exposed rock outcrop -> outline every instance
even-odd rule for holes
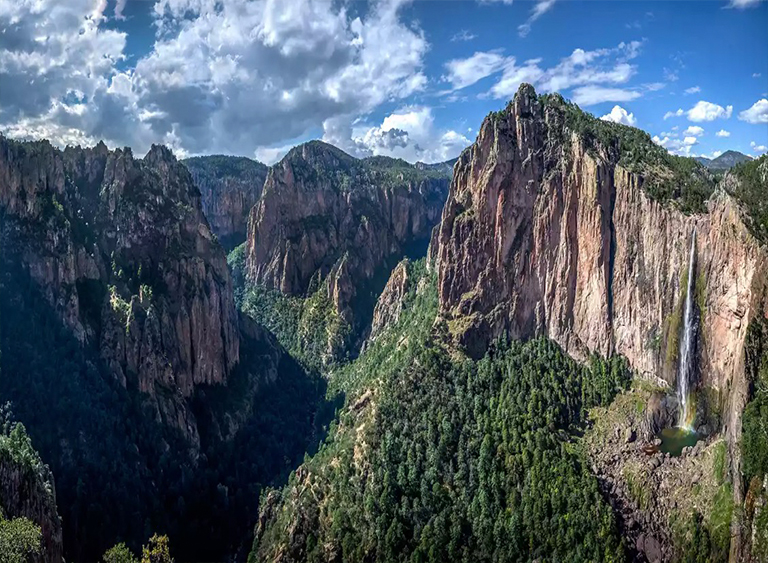
[[[403,310],[404,300],[412,281],[408,274],[407,262],[403,261],[393,270],[387,283],[375,306],[371,326],[369,341],[373,341],[378,335],[389,327],[397,323]]]
[[[590,352],[625,355],[636,370],[674,382],[677,355],[675,329],[683,294],[691,232],[697,228],[697,297],[701,310],[701,384],[723,392],[740,393],[744,336],[751,315],[761,314],[767,256],[745,226],[735,200],[720,191],[708,202],[708,214],[685,215],[672,204],[652,200],[643,189],[648,178],[627,168],[609,154],[588,146],[583,137],[568,127],[561,108],[541,102],[530,86],[523,86],[506,111],[486,117],[475,144],[461,155],[457,166],[437,239],[440,310],[458,340],[470,349],[482,350],[489,341],[505,331],[517,339],[545,333],[575,357],[584,359]]]
[[[3,518],[27,518],[40,528],[41,534],[40,553],[31,558],[32,563],[63,563],[63,537],[61,520],[57,512],[53,476],[47,466],[43,464],[38,455],[33,449],[23,427],[16,427],[7,434],[0,434],[0,511]]]
[[[419,169],[400,160],[378,157],[359,160],[330,145],[314,141],[292,149],[283,160],[270,169],[261,199],[251,212],[247,245],[247,276],[251,282],[292,295],[303,295],[309,291],[312,280],[325,280],[337,310],[346,315],[350,314],[350,303],[358,295],[360,286],[375,277],[387,258],[406,253],[410,245],[426,240],[437,221],[447,192],[448,176],[443,170]]]
[[[699,426],[705,433],[722,432],[727,440],[736,504],[743,502],[738,450],[742,413],[751,389],[744,370],[745,337],[750,319],[766,315],[766,284],[768,280],[768,253],[750,231],[739,203],[722,184],[696,214],[684,213],[673,197],[694,192],[704,170],[659,154],[647,135],[616,124],[608,134],[596,125],[585,133],[580,127],[595,120],[554,96],[538,97],[529,85],[523,85],[507,109],[486,117],[475,143],[460,156],[435,243],[440,313],[455,341],[477,356],[493,338],[505,333],[516,339],[542,334],[552,338],[576,359],[586,359],[590,353],[625,355],[634,369],[649,379],[661,378],[674,387],[677,366],[679,325],[686,288],[688,251],[694,227],[696,231],[696,302],[701,330],[697,351],[699,408],[718,412],[718,417],[699,416]],[[658,187],[671,185],[671,200],[660,196]]]
[[[4,217],[4,253],[17,257],[67,327],[83,345],[96,346],[115,378],[124,386],[146,394],[160,420],[180,430],[195,449],[199,435],[187,400],[198,384],[222,384],[239,360],[238,319],[224,252],[214,238],[201,211],[200,196],[187,170],[165,147],[153,146],[144,159],[135,159],[129,149],[110,151],[102,144],[90,149],[71,148],[59,151],[46,142],[20,143],[0,138],[0,209]]]
[[[201,194],[202,207],[211,229],[226,249],[230,249],[246,241],[248,217],[251,209],[260,197],[269,167],[259,162],[243,157],[216,155],[184,159],[183,163],[189,170]]]

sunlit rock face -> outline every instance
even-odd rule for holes
[[[417,167],[399,160],[382,157],[357,159],[330,145],[314,141],[295,148],[281,161],[270,169],[260,201],[251,211],[247,244],[247,275],[250,281],[290,295],[306,294],[313,279],[326,281],[330,297],[339,311],[346,314],[361,285],[373,278],[388,258],[403,255],[411,244],[427,240],[434,225],[438,222],[448,188],[449,174],[445,169]]]
[[[576,358],[584,359],[591,353],[624,355],[643,376],[663,379],[674,386],[677,368],[679,318],[685,293],[692,231],[696,228],[696,301],[702,324],[697,351],[698,385],[719,391],[726,410],[722,425],[730,431],[736,425],[748,390],[743,373],[743,349],[748,321],[755,315],[762,315],[767,255],[745,226],[736,201],[719,189],[707,204],[707,213],[686,215],[670,202],[662,204],[648,197],[644,187],[647,178],[622,166],[611,152],[588,148],[583,138],[568,127],[562,109],[542,102],[530,86],[523,86],[506,110],[486,117],[475,143],[458,160],[436,241],[435,261],[438,267],[440,312],[455,340],[473,353],[481,353],[490,341],[505,332],[516,339],[546,334]]]

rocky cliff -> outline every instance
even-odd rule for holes
[[[674,388],[691,239],[696,230],[695,298],[700,328],[697,377],[698,427],[707,433],[721,431],[728,439],[732,475],[736,484],[736,501],[741,501],[738,443],[741,432],[741,414],[751,392],[744,368],[745,339],[750,321],[765,315],[768,254],[746,225],[740,202],[730,196],[727,181],[715,190],[704,169],[655,148],[647,135],[627,127],[602,123],[555,96],[537,96],[531,87],[524,84],[506,110],[486,117],[475,143],[460,156],[436,239],[440,313],[455,341],[474,354],[481,353],[492,339],[504,333],[518,339],[543,334],[556,341],[575,358],[585,359],[591,353],[624,355],[638,372],[651,379],[660,377]]]
[[[260,162],[243,157],[217,155],[184,159],[183,163],[190,172],[196,185],[200,190],[203,211],[208,220],[211,229],[226,249],[232,248],[246,241],[248,216],[252,207],[259,200],[267,173],[268,167]]]
[[[709,199],[704,213],[686,214],[672,201],[651,198],[646,188],[659,176],[673,177],[675,170],[660,167],[646,173],[612,155],[610,146],[593,145],[569,123],[566,110],[550,99],[537,97],[531,87],[523,86],[508,109],[485,119],[476,142],[459,159],[437,238],[437,255],[441,312],[458,341],[471,348],[483,349],[490,340],[506,331],[516,339],[545,333],[578,359],[592,353],[625,355],[636,370],[674,383],[677,357],[677,339],[692,233],[696,229],[696,289],[703,330],[700,355],[702,384],[724,392],[737,382],[748,320],[762,311],[767,256],[745,226],[737,203],[721,189]]]
[[[26,518],[40,527],[41,537],[40,552],[31,558],[32,563],[63,563],[63,541],[61,520],[57,511],[53,478],[50,471],[33,448],[24,428],[20,424],[10,427],[5,428],[0,437],[0,518]]]
[[[187,171],[164,147],[156,146],[142,159],[135,159],[129,149],[109,151],[103,143],[91,149],[70,148],[60,152],[46,142],[19,143],[0,138],[0,205],[4,214],[5,253],[16,253],[50,305],[80,342],[95,346],[120,384],[146,394],[155,406],[156,416],[184,433],[193,445],[197,442],[197,430],[186,401],[198,384],[224,383],[239,358],[238,322],[224,253],[212,235],[200,208],[200,195]]]
[[[302,295],[311,290],[311,280],[325,280],[337,310],[346,313],[360,286],[376,276],[387,258],[406,254],[409,246],[427,239],[431,229],[438,221],[448,184],[445,171],[421,170],[402,161],[381,157],[358,160],[330,145],[316,141],[292,149],[282,161],[270,169],[261,199],[251,212],[247,245],[247,275],[250,281],[290,295]]]

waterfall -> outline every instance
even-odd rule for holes
[[[694,368],[694,358],[696,343],[696,324],[694,308],[695,272],[696,229],[694,227],[691,243],[686,296],[684,314],[683,336],[680,342],[680,347],[677,388],[677,395],[680,413],[679,414],[678,426],[682,428],[690,428],[692,422],[689,403],[691,378]]]

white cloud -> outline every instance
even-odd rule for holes
[[[704,134],[704,130],[702,127],[696,126],[689,126],[683,133],[683,135],[693,136],[696,137],[701,136]]]
[[[153,142],[165,142],[190,154],[217,152],[252,155],[258,148],[275,146],[318,129],[328,118],[365,115],[384,102],[399,101],[426,87],[423,58],[430,45],[417,25],[403,21],[400,8],[409,0],[382,0],[352,14],[345,4],[330,0],[157,0],[152,12],[159,33],[148,54],[134,62],[124,63],[126,34],[101,27],[107,3],[93,0],[23,0],[13,3],[0,0],[0,29],[7,30],[0,34],[0,129],[26,132],[29,137],[52,133],[52,142],[62,144],[73,138],[88,139],[103,138],[115,145],[131,145],[141,153]],[[79,92],[87,102],[85,111],[77,113],[61,106],[77,105],[78,96],[70,92]],[[122,15],[123,2],[115,3],[116,13]],[[34,41],[39,36],[49,37],[46,41]]]
[[[723,130],[722,129],[716,133],[716,136],[721,137],[730,137],[731,133],[729,131]]]
[[[87,141],[95,136],[108,137],[112,130],[110,123],[104,121],[94,107],[94,102],[105,102],[99,109],[105,113],[120,114],[123,103],[111,108],[103,98],[108,89],[117,64],[123,60],[126,41],[125,33],[99,27],[105,18],[106,1],[76,0],[61,2],[54,0],[22,0],[15,2],[0,2],[0,106],[0,128],[15,136],[33,138],[43,134],[50,135],[53,142],[63,144],[74,141]],[[88,124],[87,129],[80,127],[81,122]]]
[[[527,21],[524,23],[518,26],[518,34],[522,37],[526,37],[530,32],[532,24],[541,17],[541,16],[552,8],[556,1],[557,0],[537,0]]]
[[[451,39],[452,42],[458,42],[456,41],[463,42],[470,41],[476,38],[476,35],[467,30],[461,30],[461,31],[453,35]]]
[[[750,108],[739,113],[739,119],[753,124],[757,124],[768,123],[768,99],[761,99],[754,103]]]
[[[750,145],[754,154],[761,154],[766,152],[768,151],[768,147],[764,145],[759,145],[755,142],[753,140],[750,144]]]
[[[754,78],[758,78],[762,76],[761,73],[753,73],[752,76]]]
[[[756,6],[763,0],[731,0],[728,6],[734,8],[742,9]]]
[[[522,82],[530,82],[543,92],[563,91],[575,87],[600,84],[624,84],[636,73],[636,67],[628,62],[639,54],[642,43],[638,41],[623,43],[612,49],[599,49],[591,51],[577,49],[554,66],[549,68],[542,68],[540,59],[527,60],[522,64],[518,64],[514,57],[507,57],[504,62],[502,76],[491,89],[490,96],[497,98],[509,98],[515,93]],[[624,101],[638,97],[640,93],[631,97],[623,96],[619,99],[608,101]]]
[[[670,111],[666,113],[663,117],[664,121],[672,117],[679,117],[683,115],[685,111],[681,108],[676,111]]]
[[[573,101],[579,105],[588,106],[606,102],[624,102],[634,100],[642,95],[635,91],[617,88],[613,88],[591,85],[577,88],[573,92]]]
[[[124,20],[125,16],[123,14],[127,1],[128,0],[116,0],[114,11],[114,18],[120,20]]]
[[[692,87],[685,89],[684,93],[688,95],[689,94],[699,93],[701,90],[702,89],[698,86],[693,86],[695,87]]]
[[[699,101],[689,110],[686,113],[689,120],[695,122],[699,122],[712,121],[716,119],[729,119],[732,113],[733,107],[730,105],[725,108],[719,105],[705,101]]]
[[[698,156],[703,157],[712,160],[716,158],[721,155],[724,151],[716,150],[709,154],[703,153],[702,153]]]
[[[377,155],[384,155],[404,159],[408,161],[441,162],[455,157],[472,142],[467,137],[453,130],[440,130],[435,126],[432,108],[425,106],[405,106],[386,116],[379,125],[356,125],[342,119],[327,120],[324,124],[324,140],[337,146],[358,157]]]
[[[661,138],[655,135],[652,139],[655,143],[667,149],[670,153],[682,156],[692,156],[692,148],[698,144],[698,139],[693,136],[685,136],[682,140],[668,136]]]
[[[258,147],[254,152],[254,157],[261,162],[269,166],[270,166],[281,160],[295,144],[289,144],[285,145],[272,147]]]
[[[478,81],[499,71],[507,64],[514,63],[514,58],[509,58],[505,57],[495,50],[491,52],[476,52],[470,58],[452,60],[445,63],[447,73],[443,78],[444,81],[449,82],[454,89],[461,89],[470,86]]]
[[[630,126],[633,126],[637,123],[633,113],[628,113],[625,109],[618,105],[616,105],[612,108],[611,112],[601,117],[600,119]]]

